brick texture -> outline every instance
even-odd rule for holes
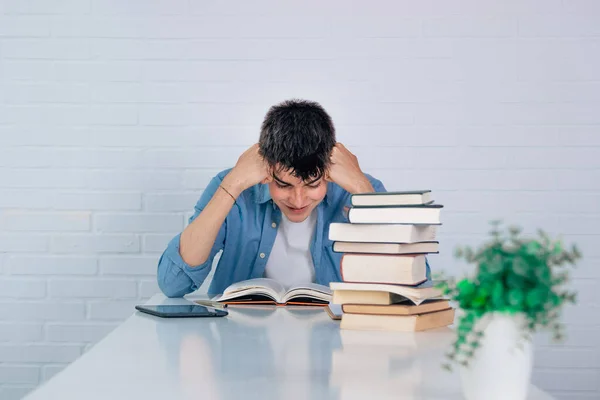
[[[440,233],[441,253],[431,257],[432,268],[455,272],[466,270],[451,257],[456,244],[479,244],[488,230],[487,220],[503,218],[533,234],[538,226],[581,246],[584,258],[574,273],[574,285],[580,293],[578,306],[565,309],[569,335],[565,342],[553,345],[545,334],[537,342],[533,382],[560,399],[598,399],[600,300],[595,289],[598,284],[600,188],[600,6],[593,0],[382,1],[358,2],[307,0],[302,7],[272,0],[248,2],[205,2],[181,0],[30,0],[0,0],[0,399],[16,400],[69,364],[133,312],[133,306],[156,293],[156,261],[169,240],[184,227],[200,194],[216,171],[233,165],[242,151],[257,141],[260,124],[270,105],[293,96],[318,100],[332,114],[339,139],[358,155],[363,170],[382,180],[389,190],[432,188],[437,201],[445,205]]]

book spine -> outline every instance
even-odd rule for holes
[[[432,201],[427,203],[418,204],[398,205],[372,205],[364,206],[358,205],[360,206],[353,205],[350,209],[354,208],[363,209],[367,209],[372,208],[376,209],[387,208],[395,209],[400,208],[412,208],[435,209],[445,207],[441,204],[433,203]]]

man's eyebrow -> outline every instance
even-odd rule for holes
[[[273,178],[280,183],[284,185],[291,186],[292,186],[292,185],[284,181],[279,178],[274,174],[273,173]]]
[[[320,175],[319,177],[317,177],[311,181],[304,184],[306,185],[310,185],[316,182],[321,179]]]
[[[283,185],[291,186],[293,185],[289,183],[284,181],[279,178],[274,174],[273,173],[273,178],[279,183]],[[306,182],[305,185],[309,185],[313,184],[319,180],[321,179],[320,175],[319,177],[317,177],[311,181],[310,182]]]

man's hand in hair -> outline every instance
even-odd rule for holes
[[[268,168],[267,164],[263,157],[259,154],[259,145],[255,144],[243,153],[239,158],[235,166],[224,179],[222,185],[236,197],[244,190],[258,183],[267,183],[272,180]]]
[[[374,192],[374,189],[367,177],[365,176],[360,167],[356,156],[352,153],[342,144],[337,142],[332,151],[331,156],[331,164],[327,173],[326,179],[339,185],[348,192],[353,194],[358,193],[363,193]]]

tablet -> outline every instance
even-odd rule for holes
[[[228,315],[227,311],[194,304],[188,305],[138,305],[134,307],[138,310],[145,313],[164,318],[180,318],[203,317],[220,317]]]

